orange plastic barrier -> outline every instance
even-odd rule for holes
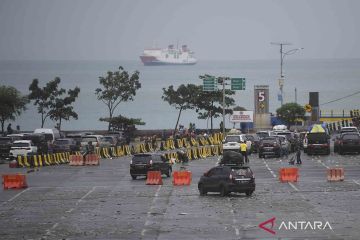
[[[18,189],[25,188],[27,187],[26,176],[23,174],[10,174],[6,175],[2,175],[3,181],[3,188],[6,189],[12,189],[10,188]]]
[[[87,156],[86,154],[85,161],[85,165],[98,165],[100,164],[99,160],[99,156],[96,154],[88,154]]]
[[[162,180],[161,173],[160,171],[149,171],[148,170],[147,175],[146,185],[161,185],[163,184]]]
[[[80,166],[84,165],[84,163],[83,156],[81,155],[70,155],[69,160],[70,161],[69,165],[74,166]]]
[[[344,181],[344,169],[342,168],[331,168],[327,170],[327,180],[330,181]]]
[[[191,171],[174,171],[173,174],[173,184],[174,186],[185,185],[190,185],[192,180],[192,175]]]
[[[279,178],[280,182],[297,182],[299,176],[298,172],[298,168],[280,168],[279,173]]]

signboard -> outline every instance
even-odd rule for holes
[[[245,78],[231,78],[231,90],[245,90]]]
[[[215,77],[208,77],[204,79],[203,80],[203,91],[216,91],[217,89],[217,84],[215,80]]]
[[[258,114],[269,113],[269,86],[267,85],[255,85],[254,88],[254,98],[255,114]]]
[[[249,122],[253,122],[253,111],[233,111],[233,113],[230,117],[230,122],[235,123]]]

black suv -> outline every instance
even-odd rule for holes
[[[329,155],[330,153],[330,136],[326,133],[309,133],[307,136],[308,143],[307,148],[307,153],[308,155],[317,154],[324,154]]]
[[[12,139],[9,137],[0,137],[0,160],[5,159],[3,160],[10,159],[10,151],[12,144]]]
[[[267,137],[262,139],[261,139],[259,143],[259,148],[258,152],[259,154],[259,158],[262,158],[266,156],[267,155],[275,156],[276,157],[280,157],[282,152],[281,149],[281,143],[278,137]]]
[[[342,154],[346,152],[353,152],[360,153],[360,136],[358,133],[352,132],[354,133],[350,133],[342,134],[339,140],[338,150],[339,154]]]
[[[150,171],[161,171],[161,174],[165,174],[167,177],[171,177],[172,167],[164,155],[160,154],[135,154],[130,162],[130,173],[131,177],[135,180],[138,176],[147,176],[147,172]]]
[[[232,192],[245,193],[250,197],[255,190],[255,177],[249,166],[239,166],[233,167],[222,165],[216,167],[212,168],[208,171],[201,177],[198,183],[198,187],[200,195],[205,195],[209,192],[220,192],[220,196],[225,196]]]

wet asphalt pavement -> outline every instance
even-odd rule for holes
[[[221,197],[216,193],[200,196],[197,187],[197,183],[201,175],[211,167],[216,165],[217,157],[191,161],[187,167],[193,174],[192,186],[173,186],[170,178],[163,177],[163,185],[157,186],[145,185],[145,179],[130,180],[129,165],[130,157],[115,159],[102,159],[100,166],[73,166],[65,165],[45,167],[33,172],[27,173],[28,188],[19,190],[0,190],[0,239],[161,239],[360,239],[360,155],[338,155],[331,152],[331,156],[309,156],[302,154],[303,164],[299,168],[300,177],[298,183],[280,183],[278,179],[278,168],[289,166],[286,159],[278,159],[274,158],[260,159],[254,154],[250,156],[250,165],[256,177],[256,189],[252,197],[247,197],[243,194],[232,194],[228,197]],[[309,228],[293,230],[279,229],[281,221],[314,221],[329,222],[332,229],[327,228],[323,230]],[[326,182],[326,168],[337,165],[345,168],[345,182]],[[276,217],[272,230],[276,232],[274,235],[258,227],[259,223]],[[3,163],[0,167],[0,174],[19,172],[25,173],[28,169],[11,169]],[[179,169],[180,164],[176,164],[173,170]]]

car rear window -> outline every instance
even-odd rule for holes
[[[70,143],[70,141],[68,140],[56,140],[54,143],[58,145],[65,145]]]
[[[12,147],[29,147],[29,145],[30,144],[21,142],[19,143],[14,143]]]
[[[323,133],[311,133],[307,135],[308,143],[309,144],[326,143],[328,142],[328,135]]]
[[[152,158],[152,156],[150,155],[135,155],[132,160],[133,160],[133,163],[148,163]]]
[[[11,139],[7,137],[2,137],[4,138],[0,138],[0,144],[6,144],[11,143]]]
[[[344,140],[356,140],[360,139],[360,136],[356,134],[345,134],[343,137]]]
[[[240,136],[227,136],[225,140],[225,142],[240,142]]]
[[[233,171],[237,174],[235,175],[246,176],[251,176],[251,170],[248,168],[244,168],[246,169],[233,169]]]
[[[82,140],[82,142],[97,142],[97,138],[95,137],[83,137]]]
[[[276,139],[264,139],[263,138],[262,143],[272,144],[276,144],[277,143]]]

